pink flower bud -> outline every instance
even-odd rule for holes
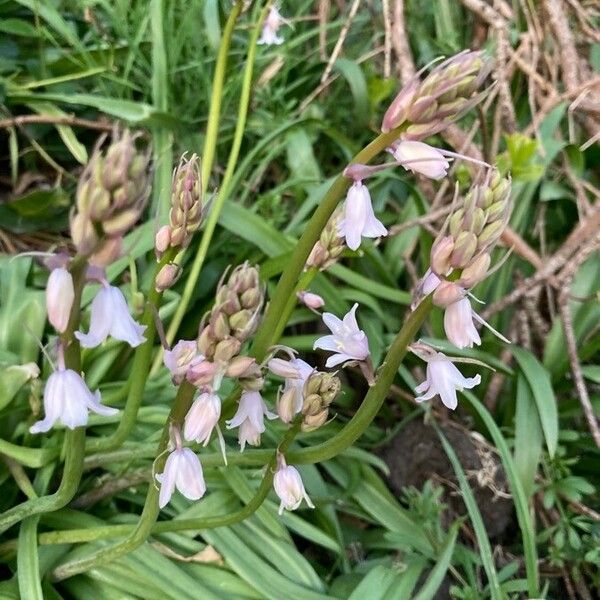
[[[225,373],[227,377],[237,378],[240,377],[245,377],[255,373],[256,371],[261,372],[254,358],[245,356],[239,356],[232,359],[229,364]]]
[[[301,291],[297,293],[299,300],[309,308],[315,310],[323,307],[325,303],[323,298],[317,294],[309,292]]]
[[[452,236],[445,236],[435,242],[432,247],[430,260],[433,273],[442,276],[448,275],[452,269],[449,260],[454,248],[454,241]]]
[[[165,251],[169,248],[171,240],[171,228],[167,225],[163,225],[157,232],[155,236],[155,251],[158,259],[160,258]]]
[[[450,166],[448,161],[438,149],[418,141],[403,140],[398,143],[393,151],[393,155],[397,162],[406,169],[415,173],[418,173],[435,180],[443,178],[447,174],[447,170]]]
[[[277,413],[282,422],[287,423],[291,422],[297,412],[296,409],[296,388],[290,387],[284,391],[278,399],[276,405]]]
[[[218,370],[217,364],[206,360],[202,360],[188,368],[186,374],[186,378],[189,382],[198,387],[208,386],[212,386],[213,381]]]
[[[170,263],[163,266],[156,277],[155,286],[157,291],[161,292],[169,288],[175,284],[182,272],[182,270],[180,266],[174,263]]]
[[[66,268],[57,268],[52,270],[48,279],[46,290],[46,304],[49,321],[58,333],[63,333],[67,327],[74,299],[74,289],[72,276]]]
[[[268,361],[268,369],[274,374],[287,379],[289,378],[296,379],[300,377],[300,372],[298,368],[293,364],[293,362],[278,358],[274,358]]]
[[[482,254],[470,263],[467,267],[463,269],[461,276],[457,283],[466,289],[471,288],[484,279],[488,271],[491,260],[490,256],[487,252]]]
[[[442,307],[446,307],[464,298],[466,291],[455,283],[447,281],[442,281],[433,293],[433,303],[437,306]]]

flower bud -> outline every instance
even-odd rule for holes
[[[451,256],[450,263],[454,268],[461,268],[467,265],[471,260],[477,248],[477,236],[473,233],[469,231],[461,231],[457,237],[454,244],[454,248]]]
[[[495,221],[484,228],[478,238],[478,249],[480,250],[491,247],[498,240],[505,228],[505,223],[501,221]]]
[[[291,422],[295,415],[295,399],[296,393],[294,388],[287,388],[279,397],[276,404],[276,411],[282,422],[287,423]]]
[[[218,362],[227,362],[231,360],[234,356],[238,354],[241,348],[241,343],[234,338],[228,338],[217,343],[215,348],[214,355],[214,360]]]
[[[491,260],[490,255],[486,252],[481,254],[462,270],[461,276],[457,283],[457,284],[466,289],[470,289],[485,278],[489,268]]]
[[[344,239],[338,235],[341,216],[339,211],[334,213],[321,233],[320,237],[313,248],[306,262],[306,269],[314,267],[320,270],[324,270],[333,265],[338,259],[344,249]]]
[[[442,281],[434,292],[432,297],[434,305],[441,307],[446,307],[462,299],[465,295],[465,290],[455,283],[447,281]]]
[[[218,371],[218,365],[207,360],[203,360],[193,364],[186,370],[186,379],[193,385],[200,387],[208,386],[212,387],[214,379]]]
[[[299,300],[309,308],[313,310],[317,310],[323,307],[325,303],[324,299],[320,296],[314,293],[303,291],[298,291],[297,294]]]
[[[173,286],[179,278],[182,272],[182,270],[180,266],[174,263],[168,263],[162,267],[157,276],[156,275],[155,286],[157,291],[161,292]]]
[[[445,236],[435,242],[432,247],[430,259],[431,263],[431,268],[434,273],[441,276],[447,275],[452,269],[450,262],[450,258],[454,249],[454,242],[452,236]]]
[[[100,247],[90,256],[89,261],[90,265],[101,267],[103,268],[108,266],[114,262],[123,255],[123,237],[118,236],[116,237],[110,238],[103,242]]]
[[[238,377],[246,378],[252,376],[260,375],[260,367],[256,363],[255,358],[244,356],[237,356],[231,360],[227,368],[226,373],[227,377],[240,378]]]
[[[51,271],[46,288],[46,306],[49,321],[58,333],[63,333],[67,328],[74,299],[74,288],[72,276],[66,268],[56,268]]]
[[[171,240],[171,231],[168,225],[163,225],[157,232],[155,236],[155,252],[158,259],[159,259],[165,251],[169,248]]]
[[[308,432],[313,431],[317,429],[327,422],[328,415],[328,411],[329,410],[325,409],[313,415],[305,415],[300,429],[304,432]]]
[[[290,361],[278,358],[273,358],[268,361],[267,367],[273,374],[285,378],[298,379],[300,376],[300,372],[297,366],[296,366]]]
[[[330,373],[314,372],[307,379],[304,385],[303,392],[303,398],[302,413],[304,417],[302,428],[304,431],[314,429],[326,422],[328,413],[328,407],[338,394],[341,388],[341,383],[339,379],[336,375]]]

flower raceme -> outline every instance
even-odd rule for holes
[[[145,341],[143,334],[146,327],[139,324],[131,317],[124,295],[118,288],[104,283],[102,288],[97,294],[92,303],[89,333],[85,334],[80,331],[74,333],[84,348],[93,348],[104,342],[109,335],[118,340],[126,342],[132,347],[136,347]]]
[[[173,427],[171,433],[174,443],[174,450],[169,454],[164,467],[163,473],[154,475],[160,484],[159,505],[161,509],[167,506],[176,488],[188,500],[199,500],[205,494],[206,490],[202,467],[198,456],[188,448],[183,448],[179,431]]]
[[[277,418],[277,415],[269,411],[261,395],[258,391],[243,390],[239,403],[238,410],[231,420],[227,421],[227,429],[239,427],[238,438],[242,453],[245,448],[246,443],[255,446],[260,445],[261,434],[265,431],[264,416],[271,420]]]
[[[356,318],[357,302],[348,313],[344,316],[342,320],[331,313],[323,313],[323,320],[326,326],[330,329],[331,333],[316,340],[312,349],[322,349],[335,353],[327,359],[326,367],[330,368],[350,360],[362,361],[366,360],[370,354],[367,336],[358,326]]]
[[[74,299],[74,288],[72,276],[68,270],[63,267],[59,267],[52,270],[49,276],[46,288],[46,306],[49,321],[58,333],[63,333],[67,328]]]
[[[383,225],[375,216],[373,209],[370,195],[367,187],[360,181],[355,181],[348,191],[344,205],[344,210],[343,217],[338,226],[338,232],[340,237],[344,237],[348,246],[352,250],[356,250],[360,247],[362,237],[375,238],[387,235],[387,230]]]
[[[68,428],[73,429],[87,424],[89,411],[106,416],[111,416],[117,413],[117,409],[101,405],[101,396],[99,391],[91,392],[80,375],[71,369],[66,369],[61,356],[59,362],[59,368],[51,374],[46,383],[43,400],[44,406],[45,418],[37,422],[30,427],[30,433],[36,433],[47,432],[58,421]]]
[[[291,511],[296,510],[304,499],[310,508],[315,508],[306,492],[299,472],[294,466],[287,465],[283,455],[278,455],[278,466],[273,479],[273,486],[276,493],[280,500],[279,513],[281,515],[285,509]]]
[[[456,392],[466,389],[471,389],[481,382],[481,378],[479,374],[471,378],[464,377],[448,357],[442,353],[438,352],[424,354],[419,353],[419,356],[427,361],[427,371],[426,380],[416,387],[415,391],[421,395],[415,398],[416,402],[421,402],[432,399],[434,396],[439,395],[444,405],[453,411],[457,406],[457,396]]]

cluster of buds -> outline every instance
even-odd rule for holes
[[[255,331],[259,323],[261,311],[264,303],[264,287],[260,280],[258,268],[245,263],[235,268],[231,273],[227,282],[220,284],[217,291],[215,304],[208,317],[206,324],[203,328],[198,339],[198,349],[207,360],[227,362],[237,355],[243,345]]]
[[[500,237],[507,224],[511,210],[511,186],[509,178],[503,178],[496,172],[484,183],[474,185],[464,198],[462,206],[453,212],[449,218],[447,235],[442,236],[434,243],[431,253],[431,270],[437,277],[448,277],[455,269],[460,270],[460,276],[456,283],[467,290],[480,282],[486,276],[491,260],[489,252]]]
[[[321,372],[314,372],[306,381],[303,388],[303,402],[301,411],[303,416],[302,427],[302,431],[311,431],[320,427],[327,421],[330,405],[337,396],[341,388],[341,383],[339,378],[333,373]]]
[[[336,211],[332,216],[323,230],[318,241],[315,244],[306,262],[306,268],[316,268],[320,270],[325,270],[337,262],[344,249],[344,241],[340,234],[341,213]]]
[[[478,89],[491,71],[492,63],[481,51],[464,51],[439,64],[421,81],[420,76],[422,71],[416,74],[404,87],[391,104],[384,116],[382,124],[382,132],[388,132],[406,123],[406,128],[401,136],[407,140],[421,140],[441,131],[480,101],[485,92],[478,93]]]
[[[79,181],[76,196],[76,207],[71,217],[70,226],[71,236],[74,244],[80,254],[88,255],[93,254],[89,261],[100,266],[105,266],[117,258],[121,251],[123,236],[140,217],[150,194],[149,162],[151,157],[149,151],[140,152],[136,147],[137,134],[132,134],[128,129],[114,134],[112,142],[104,152],[97,146]]]
[[[472,309],[467,291],[488,276],[491,259],[490,251],[501,235],[509,219],[511,208],[511,181],[494,173],[481,184],[476,184],[465,197],[461,207],[451,214],[442,233],[432,246],[430,268],[418,286],[416,300],[433,292],[433,303],[445,309],[444,324],[447,337],[459,349],[482,343],[473,321],[478,321],[489,327]],[[504,342],[509,340],[495,332]]]
[[[162,226],[155,235],[155,252],[158,260],[170,248],[180,250],[188,246],[194,234],[200,226],[203,215],[201,176],[198,156],[194,154],[188,161],[183,155],[173,175],[171,197],[171,206],[169,216],[169,225]],[[180,277],[182,270],[179,264],[173,262],[163,265],[156,278],[155,284],[157,291],[163,291],[173,286]]]

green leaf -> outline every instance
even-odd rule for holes
[[[17,555],[17,571],[19,587],[21,598],[29,600],[44,600],[44,597],[41,586],[39,573],[37,535],[37,525],[39,520],[39,516],[27,517],[22,521],[19,532]]]
[[[548,373],[535,357],[527,350],[516,347],[510,347],[512,352],[528,382],[536,404],[548,451],[551,457],[555,455],[558,439],[558,413],[556,399],[550,381]]]
[[[539,415],[531,389],[521,372],[517,379],[515,423],[515,445],[514,456],[515,464],[525,492],[529,498],[533,494],[535,477],[542,450],[543,436]]]
[[[335,61],[333,69],[341,74],[348,83],[354,102],[356,118],[359,124],[364,124],[368,123],[369,119],[370,104],[367,83],[362,70],[359,64],[352,60],[344,58],[339,58]]]
[[[208,41],[213,50],[217,50],[219,46],[221,37],[221,28],[219,14],[219,4],[218,0],[205,0],[203,4],[203,9],[202,11],[205,27],[204,31]]]
[[[459,522],[455,522],[450,529],[442,551],[438,557],[435,565],[424,584],[417,594],[414,596],[414,600],[433,600],[437,592],[443,581],[447,571],[450,565],[456,542],[459,526]]]
[[[30,366],[24,365],[12,365],[8,367],[0,369],[0,410],[8,405],[16,395],[21,388],[35,375],[34,369]]]
[[[537,552],[534,527],[529,508],[528,501],[506,441],[500,430],[489,412],[477,398],[470,391],[464,391],[464,396],[483,422],[491,436],[500,456],[507,475],[515,506],[517,518],[521,532],[527,579],[527,588],[530,597],[539,597],[539,576],[537,560]]]
[[[494,561],[492,549],[480,511],[459,459],[451,445],[438,427],[436,425],[436,430],[439,436],[445,451],[452,465],[459,484],[463,500],[466,506],[476,535],[480,557],[487,576],[490,588],[490,593],[492,600],[503,600],[504,596],[502,593],[499,580]]]
[[[387,592],[396,587],[399,576],[398,572],[382,565],[379,565],[370,570],[353,592],[348,598],[348,600],[362,600],[366,599],[373,600],[379,600],[383,599]]]

